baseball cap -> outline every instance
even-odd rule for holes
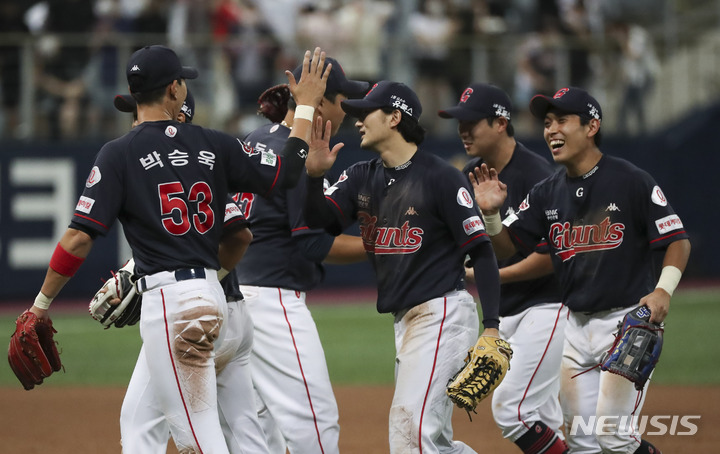
[[[415,120],[418,121],[422,111],[422,106],[415,92],[406,85],[402,83],[384,80],[376,83],[362,99],[346,100],[341,102],[341,107],[347,114],[358,118],[362,117],[364,112],[371,110],[375,110],[384,107],[389,107],[398,109]]]
[[[338,61],[330,57],[326,57],[323,69],[331,62],[332,68],[327,80],[325,93],[341,93],[345,95],[349,98],[358,98],[364,95],[367,91],[369,87],[369,83],[364,81],[348,80],[343,69]],[[302,73],[302,64],[293,70],[293,74],[296,80],[299,81]]]
[[[137,108],[137,103],[133,96],[128,94],[123,95],[116,95],[114,99],[114,107],[121,112],[134,113]],[[195,105],[194,98],[190,90],[188,90],[186,98],[181,108],[181,112],[185,114],[186,119],[186,123],[192,123]]]
[[[141,48],[132,54],[127,64],[126,71],[129,86],[132,93],[143,92],[148,92],[166,85],[177,79],[192,79],[197,78],[198,72],[194,67],[182,66],[178,57],[172,49],[159,45],[154,45]]]
[[[438,115],[443,118],[454,118],[461,121],[478,121],[485,118],[492,117],[503,117],[510,121],[512,108],[512,104],[507,94],[501,89],[493,85],[481,83],[477,83],[471,85],[465,89],[461,95],[457,105],[443,110],[438,111]]]
[[[586,91],[580,88],[574,87],[566,87],[559,90],[551,97],[543,95],[535,95],[530,102],[530,110],[533,116],[543,120],[551,106],[564,112],[572,114],[576,114],[587,119],[595,119],[602,120],[602,111],[599,103]]]

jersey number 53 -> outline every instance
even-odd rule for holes
[[[186,194],[181,182],[176,181],[158,185],[158,190],[160,202],[160,208],[163,226],[170,234],[178,236],[186,234],[193,227],[202,235],[213,227],[215,220],[215,216],[211,206],[213,195],[211,189],[207,183],[203,181],[195,182]],[[189,215],[192,210],[192,216]]]

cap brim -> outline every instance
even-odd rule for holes
[[[344,111],[350,116],[358,118],[362,117],[365,112],[378,109],[384,105],[364,99],[356,99],[354,100],[346,100],[341,102],[341,106]]]
[[[370,87],[369,82],[358,81],[352,80],[346,80],[341,88],[343,94],[350,98],[361,98],[366,94]]]
[[[137,106],[135,99],[130,95],[116,95],[114,99],[114,105],[117,110],[128,113],[132,113],[136,110]]]
[[[539,119],[544,119],[547,113],[551,106],[554,106],[554,104],[550,98],[544,95],[535,95],[531,100],[529,106],[530,111],[533,116]]]
[[[488,117],[488,115],[471,110],[461,106],[455,106],[450,108],[438,111],[438,115],[442,118],[448,119],[452,118],[456,119],[460,121],[478,121],[484,118]]]
[[[197,78],[199,74],[196,68],[187,66],[183,66],[181,71],[180,73],[180,77],[186,79],[193,79]]]

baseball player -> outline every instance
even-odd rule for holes
[[[322,280],[324,272],[321,262],[346,263],[367,260],[361,238],[344,234],[334,237],[319,229],[310,229],[303,218],[302,211],[306,181],[302,179],[293,190],[275,192],[271,197],[249,193],[239,194],[240,200],[253,230],[254,239],[245,256],[236,269],[254,326],[254,340],[251,365],[253,381],[257,393],[258,413],[272,453],[285,453],[287,447],[291,453],[337,453],[339,432],[338,410],[328,372],[323,348],[314,322],[306,304],[306,292],[316,287]],[[331,122],[334,135],[346,115],[339,104],[350,97],[361,97],[370,86],[367,82],[348,80],[338,62],[328,57],[325,64],[332,64],[324,95],[314,115]],[[275,152],[282,149],[294,125],[295,102],[290,98],[287,113],[282,121],[262,126],[243,139],[257,151]],[[298,77],[303,68],[299,67],[292,72]]]
[[[237,395],[252,396],[253,392],[249,363],[252,344],[252,323],[239,288],[236,273],[230,272],[221,282],[227,301],[228,309],[227,330],[221,347],[215,351],[215,363],[218,385],[218,404],[220,408],[220,422],[230,453],[259,454],[268,452],[264,434],[257,418],[254,399],[235,399]],[[170,435],[169,427],[163,416],[149,382],[149,375],[136,373],[132,376],[123,402],[120,419],[122,443],[124,452],[165,453]],[[243,255],[252,240],[252,234],[240,208],[232,197],[228,197],[225,213],[223,237],[228,237],[236,230],[240,231],[236,245],[221,242],[221,249],[239,247],[239,255]],[[115,107],[122,112],[133,113],[133,127],[137,125],[137,104],[132,95],[117,95],[114,100]],[[192,123],[195,108],[194,99],[189,88],[177,119],[183,123]],[[145,361],[145,351],[141,350],[138,361]],[[136,372],[144,369],[137,367]]]
[[[516,212],[501,222],[499,211],[509,189],[499,180],[497,171],[484,164],[473,172],[471,179],[498,257],[504,258],[547,237],[554,267],[561,283],[562,299],[569,309],[561,371],[561,399],[569,448],[572,453],[658,453],[657,449],[641,438],[637,428],[637,421],[649,383],[639,392],[629,380],[594,367],[612,344],[618,323],[632,306],[645,305],[651,312],[651,322],[661,323],[667,315],[671,296],[686,266],[690,251],[688,236],[678,215],[674,212],[660,188],[650,175],[627,161],[602,153],[599,149],[602,117],[601,107],[593,97],[578,87],[561,88],[553,97],[537,95],[530,102],[531,113],[544,121],[544,137],[555,162],[564,166],[549,178],[532,188]],[[570,430],[574,417],[581,417],[586,424],[594,416],[611,418],[595,435]],[[657,278],[653,259],[656,250],[663,254],[662,271]]]
[[[558,283],[552,274],[528,280],[514,271],[528,269],[541,273],[552,270],[549,254],[538,253],[536,247],[532,252],[519,252],[509,259],[499,261],[501,285],[500,314],[500,336],[511,344],[514,352],[509,372],[493,394],[492,415],[505,436],[525,452],[563,453],[566,449],[561,431],[562,415],[558,399],[560,364],[567,310],[561,303]],[[506,93],[494,85],[475,83],[464,90],[457,105],[438,112],[440,117],[458,119],[458,132],[470,160],[463,170],[464,176],[483,163],[496,170],[502,180],[508,184],[508,195],[501,208],[501,217],[512,215],[533,185],[552,174],[552,167],[546,160],[515,140],[511,120],[512,104]]]
[[[250,147],[230,135],[175,121],[188,91],[185,80],[197,77],[197,69],[182,66],[175,52],[165,46],[146,46],[132,54],[126,68],[129,87],[137,103],[139,125],[123,136],[104,145],[98,153],[69,227],[53,253],[45,280],[31,310],[41,319],[47,318],[51,301],[75,273],[91,250],[95,238],[108,232],[116,218],[121,221],[136,264],[137,288],[143,299],[140,327],[146,361],[137,362],[138,374],[146,374],[179,452],[229,453],[219,422],[214,350],[221,348],[226,329],[227,305],[218,280],[236,265],[239,255],[219,248],[225,211],[225,195],[231,192],[250,191],[265,193],[294,185],[300,175],[307,152],[314,110],[322,96],[329,71],[323,71],[324,55],[318,47],[314,53],[306,52],[300,82],[288,73],[290,88],[299,104],[291,137],[280,155],[255,154]],[[224,238],[231,244],[239,242],[241,238]]]
[[[475,453],[464,443],[452,440],[451,420],[453,405],[444,392],[448,381],[460,368],[468,350],[477,341],[479,328],[476,303],[465,289],[463,257],[469,253],[476,273],[486,335],[498,336],[499,280],[496,259],[471,194],[467,178],[441,158],[419,149],[425,133],[418,123],[422,108],[416,94],[403,83],[381,81],[373,86],[364,99],[342,101],[343,110],[358,120],[355,124],[361,134],[361,147],[379,153],[379,159],[358,163],[345,170],[336,183],[323,193],[323,176],[335,160],[339,147],[312,147],[306,166],[308,178],[305,214],[310,226],[324,226],[329,232],[338,233],[357,219],[368,257],[377,275],[378,287],[377,312],[393,314],[396,350],[395,389],[389,417],[390,453],[420,453],[424,452]],[[323,136],[323,122],[316,120],[315,136]],[[329,135],[327,126],[323,138]]]

